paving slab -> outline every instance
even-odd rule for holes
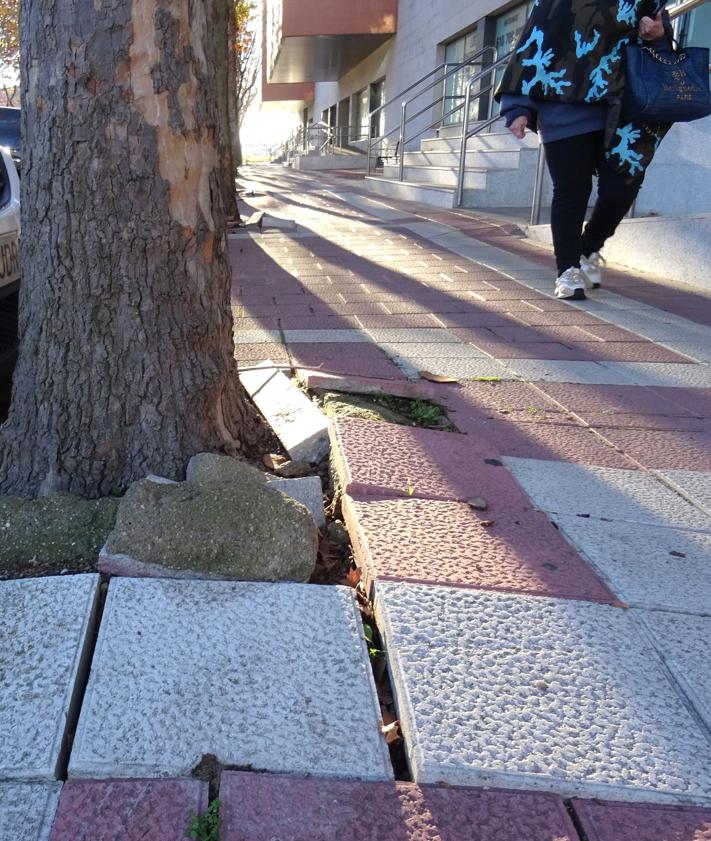
[[[675,363],[639,362],[606,362],[605,366],[612,371],[624,376],[629,380],[636,383],[653,387],[677,387],[706,388],[711,387],[711,365],[704,363],[693,364]]]
[[[467,841],[577,841],[577,836],[562,801],[551,795],[506,791],[486,791],[447,787],[421,786],[400,782],[385,784],[310,779],[226,772],[222,774],[220,791],[223,841],[342,841],[346,839],[361,841]]]
[[[711,362],[711,350],[708,341],[699,340],[693,341],[675,341],[671,339],[665,341],[664,344],[676,352],[692,358],[700,362]]]
[[[581,414],[598,413],[602,415],[633,414],[690,417],[693,412],[676,402],[674,398],[644,386],[632,385],[611,385],[544,383],[539,386],[542,392],[569,410]]]
[[[326,524],[323,496],[323,490],[320,476],[307,476],[298,478],[282,479],[269,479],[268,487],[279,491],[301,503],[309,509],[318,528],[324,528]]]
[[[98,575],[84,575],[27,579],[0,582],[0,709],[2,713],[2,738],[0,742],[0,780],[53,780],[57,778],[65,761],[67,729],[72,726],[88,662],[91,635],[96,617],[100,579]]]
[[[191,816],[203,814],[208,805],[208,784],[195,779],[149,780],[70,780],[64,786],[49,841],[157,841],[178,841],[185,838]]]
[[[402,369],[408,377],[413,378],[418,376],[419,372],[425,371],[438,376],[450,378],[457,380],[500,379],[519,379],[518,376],[508,371],[497,361],[478,355],[471,359],[461,358],[450,359],[432,356],[395,357],[395,361]]]
[[[62,786],[61,781],[51,783],[0,783],[0,841],[48,841]]]
[[[707,513],[711,515],[711,472],[699,470],[659,470],[659,475],[688,498],[696,505]]]
[[[510,359],[506,358],[503,362],[508,370],[528,381],[535,381],[564,383],[628,385],[633,384],[633,380],[622,371],[615,370],[609,367],[612,363],[601,364],[596,362],[553,360]]]
[[[234,338],[235,344],[257,344],[280,343],[280,334],[278,330],[245,330],[235,329],[234,334]]]
[[[424,342],[431,343],[459,343],[458,338],[444,328],[415,328],[411,329],[397,328],[392,329],[382,328],[369,328],[367,332],[373,340],[378,343],[420,343]]]
[[[553,792],[563,796],[582,796],[633,801],[711,804],[711,742],[630,611],[593,603],[407,584],[382,583],[377,590],[376,614],[388,654],[401,724],[415,781],[504,787]]]
[[[366,376],[374,378],[401,380],[405,377],[398,368],[377,345],[365,343],[333,343],[311,344],[293,343],[288,345],[295,367],[341,375]]]
[[[600,426],[599,431],[609,442],[646,467],[654,469],[699,470],[711,470],[711,432],[674,429],[670,430],[618,428]]]
[[[275,343],[269,344],[239,344],[235,346],[235,351],[234,355],[237,362],[238,368],[243,369],[269,360],[276,365],[290,366],[289,358],[287,350],[284,345]]]
[[[601,342],[597,341],[585,342],[576,342],[569,344],[576,352],[581,354],[579,358],[592,358],[598,361],[643,362],[662,363],[677,363],[688,364],[691,360],[687,357],[674,352],[668,348],[647,341],[627,342]]]
[[[562,534],[600,574],[621,601],[635,607],[711,615],[711,534],[623,522],[612,522],[559,515],[555,515],[555,522]]]
[[[486,355],[473,347],[462,342],[440,343],[419,342],[379,342],[379,345],[390,357],[408,359],[434,358],[438,360],[478,360],[487,359]]]
[[[627,803],[594,801],[573,799],[572,806],[588,841],[711,841],[711,810],[689,807],[634,805]]]
[[[266,771],[381,780],[393,778],[388,752],[379,730],[380,714],[360,618],[351,589],[336,587],[196,581],[112,579],[69,767],[70,777],[144,777],[189,775],[204,754],[214,754],[223,763]]]
[[[488,509],[477,513],[464,503],[412,499],[404,500],[372,500],[343,497],[343,511],[352,540],[356,562],[365,571],[366,586],[389,580],[475,588],[611,602],[614,597],[576,552],[568,545],[542,512],[514,510],[489,496],[486,486]]]
[[[653,642],[666,664],[704,722],[707,728],[711,728],[711,616],[696,616],[667,612],[657,612],[639,611],[638,615],[651,634]]]
[[[372,340],[365,331],[353,329],[343,330],[284,330],[284,341],[288,343],[336,343],[345,342],[350,343],[369,342]]]
[[[551,461],[505,457],[504,461],[535,506],[549,513],[597,519],[706,531],[711,530],[711,517],[660,482],[651,474],[641,471],[582,465]]]
[[[379,496],[463,501],[481,494],[482,477],[487,473],[484,459],[496,455],[468,436],[373,422],[354,418],[337,418],[332,420],[330,428],[334,463],[342,489],[351,495]]]
[[[240,380],[292,458],[298,461],[319,462],[328,452],[329,444],[326,418],[317,406],[283,373],[267,362],[240,373]]]

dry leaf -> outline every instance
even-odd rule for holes
[[[419,377],[425,380],[435,383],[447,384],[450,383],[456,383],[459,381],[457,379],[443,375],[434,374],[430,372],[426,371],[419,371]]]
[[[386,743],[390,745],[402,740],[402,736],[400,732],[399,723],[400,722],[396,721],[386,726],[382,726],[381,730],[386,739]]]
[[[481,520],[480,523],[483,527],[487,528],[492,526],[495,525],[495,521],[491,520]]]
[[[346,581],[348,585],[353,588],[357,587],[361,580],[361,573],[359,569],[355,568],[351,568],[348,573],[346,577]]]
[[[278,454],[265,454],[262,459],[263,463],[268,469],[273,470],[289,461],[289,459],[285,457]]]

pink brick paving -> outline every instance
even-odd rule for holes
[[[317,344],[291,343],[287,345],[295,367],[316,370],[324,373],[353,375],[394,380],[402,380],[406,377],[378,346],[365,343],[325,343]]]
[[[614,597],[541,512],[515,509],[490,497],[487,484],[486,496],[490,506],[484,512],[475,512],[465,503],[410,499],[384,500],[346,497],[342,507],[353,542],[355,559],[359,567],[365,571],[367,584],[388,580],[506,591],[535,595],[612,602]],[[483,526],[481,521],[491,521],[491,525]]]
[[[381,841],[538,841],[579,841],[562,800],[551,795],[493,790],[483,791],[451,787],[441,788],[403,783],[370,783],[289,778],[272,775],[251,775],[226,771],[221,778],[222,841]]]
[[[71,780],[64,784],[49,841],[163,841],[179,841],[184,838],[190,814],[201,814],[208,804],[208,788],[206,783],[191,779],[167,780],[107,780],[103,781]]]
[[[588,841],[711,841],[711,809],[687,807],[635,805],[626,803],[575,800],[571,803]]]

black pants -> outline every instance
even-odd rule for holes
[[[568,268],[580,265],[580,255],[588,256],[600,250],[607,239],[612,236],[632,205],[641,187],[641,179],[630,184],[609,166],[605,158],[604,132],[593,132],[545,144],[546,159],[553,183],[553,195],[551,223],[555,255],[559,275]],[[592,190],[593,176],[598,173],[598,198],[591,218],[583,230],[586,212]]]

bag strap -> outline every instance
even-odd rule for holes
[[[664,65],[669,66],[675,66],[684,62],[687,58],[687,54],[681,50],[678,42],[674,39],[672,42],[674,48],[673,53],[675,57],[673,60],[663,55],[651,45],[646,42],[642,47],[642,49],[651,55],[655,60]]]

